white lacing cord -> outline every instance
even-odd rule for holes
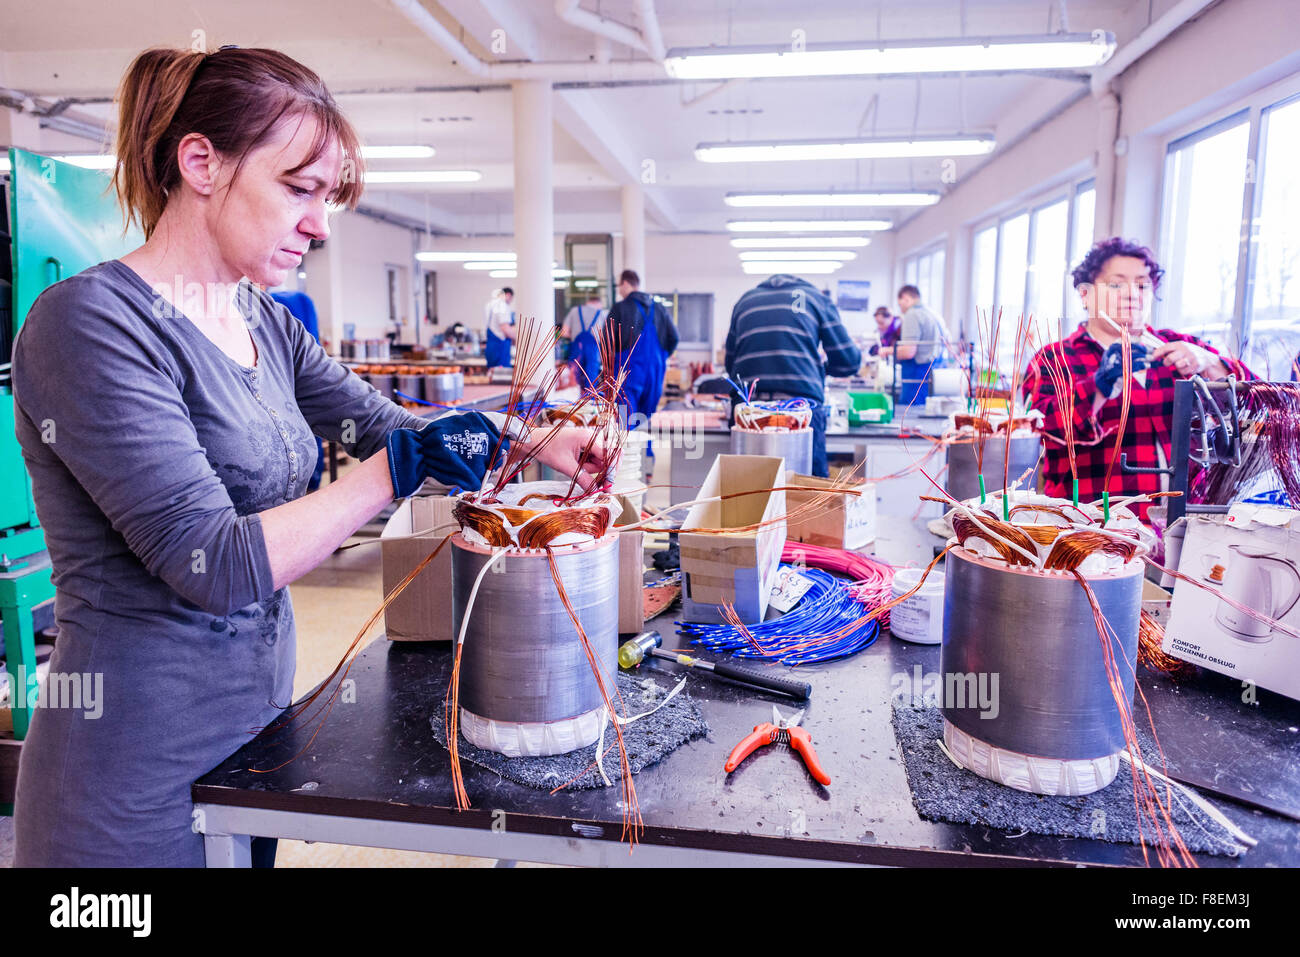
[[[496,561],[512,551],[516,550],[517,546],[512,545],[494,551],[493,555],[482,567],[476,578],[469,597],[463,617],[462,624],[457,641],[458,648],[463,643],[479,588],[485,575]]]
[[[622,727],[653,714],[665,706],[682,690],[686,683],[687,677],[683,676],[677,684],[656,707],[635,716],[625,717],[613,714],[614,721]],[[600,730],[596,750],[596,761],[602,780],[606,786],[612,786],[612,782],[608,777],[603,766],[604,743],[606,726],[610,716],[610,712],[603,704],[600,710]]]

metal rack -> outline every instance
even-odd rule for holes
[[[1181,495],[1170,498],[1168,506],[1168,526],[1188,514],[1214,514],[1228,512],[1227,504],[1190,504],[1187,500],[1190,466],[1192,462],[1204,467],[1214,464],[1242,465],[1238,393],[1250,386],[1230,375],[1225,380],[1207,381],[1198,376],[1176,382],[1171,425],[1171,464],[1164,467],[1141,467],[1128,465],[1126,452],[1120,455],[1120,470],[1126,474],[1161,474],[1170,476],[1170,491],[1180,491]]]

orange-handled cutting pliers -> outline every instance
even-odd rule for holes
[[[821,766],[808,731],[798,726],[804,714],[802,709],[787,719],[782,717],[778,708],[773,705],[773,722],[765,722],[756,726],[731,752],[724,766],[726,772],[731,773],[752,753],[760,747],[772,744],[786,744],[800,755],[809,772],[821,785],[830,785],[830,778]]]

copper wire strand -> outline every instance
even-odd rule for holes
[[[1140,617],[1139,636],[1139,661],[1152,670],[1165,674],[1175,681],[1194,672],[1196,666],[1166,653],[1163,649],[1164,629],[1149,612],[1143,610]]]
[[[1072,573],[1083,589],[1092,611],[1100,640],[1106,677],[1118,710],[1128,753],[1139,839],[1145,864],[1150,865],[1147,842],[1149,832],[1159,863],[1163,866],[1197,866],[1173,822],[1169,804],[1160,800],[1159,790],[1148,772],[1137,737],[1131,707],[1124,686],[1126,681],[1114,657],[1114,646],[1122,646],[1101,609],[1095,593],[1085,577],[1076,570]]]
[[[316,711],[324,711],[308,741],[298,752],[284,762],[271,768],[248,768],[255,773],[269,773],[280,769],[297,759],[311,747],[324,725],[341,691],[355,657],[360,642],[390,604],[416,579],[441,551],[453,536],[449,534],[442,539],[429,555],[415,566],[391,591],[357,633],[340,660],[322,682],[301,700],[286,707],[285,712],[264,728],[253,732],[263,731],[276,736],[298,718],[315,702],[337,676],[339,681],[334,689]],[[312,716],[308,714],[303,720],[310,720]]]
[[[621,725],[616,718],[617,714],[601,673],[601,667],[591,643],[566,591],[553,551],[547,547],[546,552],[551,574],[559,596],[573,624],[587,658],[617,738],[622,776],[623,805],[621,838],[629,841],[629,853],[637,842],[644,826],[640,811],[627,748],[624,738]]]
[[[1121,326],[1122,360],[1121,374],[1122,384],[1121,413],[1116,435],[1115,446],[1108,460],[1102,489],[1109,490],[1111,486],[1110,480],[1115,466],[1121,454],[1130,409],[1132,394],[1132,359],[1131,338],[1127,326]]]
[[[1300,632],[1293,628],[1241,602],[1237,599],[1195,578],[1162,566],[1149,557],[1143,559],[1152,567],[1180,581],[1186,582],[1209,593],[1244,614],[1290,637],[1300,640]]]

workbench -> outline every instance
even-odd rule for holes
[[[634,778],[646,828],[633,854],[620,839],[619,787],[549,794],[509,782],[466,761],[463,766],[471,810],[454,810],[448,752],[433,739],[429,720],[442,714],[440,689],[451,664],[450,647],[374,641],[351,666],[355,703],[337,703],[310,748],[283,768],[263,775],[247,769],[278,766],[305,746],[316,725],[293,726],[273,741],[263,733],[193,786],[209,866],[247,866],[250,835],[576,865],[1142,865],[1138,846],[1002,832],[921,820],[914,810],[891,723],[891,693],[919,667],[925,674],[939,669],[939,647],[908,644],[885,634],[868,649],[847,660],[797,669],[815,688],[803,721],[833,782],[828,788],[814,782],[792,751],[764,748],[727,777],[721,768],[730,749],[779,704],[787,716],[795,707],[784,700],[698,676],[686,685],[712,727],[708,738],[688,743]],[[1199,855],[1204,867],[1300,865],[1300,823],[1213,797],[1230,818],[1261,843],[1240,859]],[[1207,675],[1210,691],[1185,686],[1175,697],[1178,711],[1164,717],[1192,727],[1204,720],[1207,747],[1213,747],[1214,724],[1240,705]],[[883,515],[877,551],[894,562],[928,560],[937,541],[907,516]],[[640,667],[666,688],[677,682],[680,666],[652,659]],[[1284,724],[1300,724],[1300,704],[1273,697],[1269,706]],[[662,631],[666,647],[677,646],[671,611],[647,626]],[[1168,679],[1143,675],[1145,688]]]

